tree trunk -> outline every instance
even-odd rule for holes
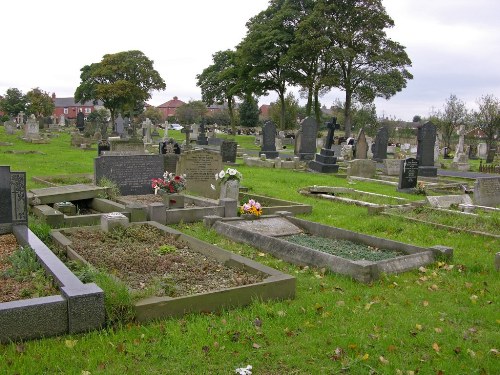
[[[286,111],[286,107],[284,91],[279,93],[279,97],[281,105],[280,128],[281,129],[286,129],[285,119]]]
[[[309,87],[308,88],[308,94],[306,108],[306,116],[310,116],[311,115],[313,100],[313,87],[311,86]]]
[[[228,108],[230,119],[230,123],[233,134],[236,134],[236,125],[235,125],[232,101],[233,100],[231,96],[227,98],[228,102]]]
[[[315,117],[317,124],[317,125],[319,129],[321,118],[321,110],[319,100],[319,88],[315,88],[314,93],[314,107]]]

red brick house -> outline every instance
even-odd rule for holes
[[[95,110],[101,108],[102,108],[102,103],[99,101],[97,105],[94,105],[92,101],[85,102],[84,104],[79,103],[75,103],[74,98],[72,97],[61,98],[57,98],[55,93],[53,93],[52,97],[55,107],[53,114],[58,119],[62,114],[67,119],[76,119],[77,113],[81,111],[84,113],[85,117]]]
[[[162,114],[165,119],[169,117],[170,116],[175,116],[176,109],[186,103],[180,100],[179,100],[177,96],[174,96],[173,99],[166,102],[157,107],[162,113]]]

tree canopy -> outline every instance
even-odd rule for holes
[[[181,124],[189,125],[198,122],[200,122],[207,112],[207,108],[204,102],[200,101],[190,101],[190,102],[182,105],[176,109],[176,116]]]
[[[50,95],[46,92],[42,90],[37,87],[29,91],[26,95],[26,109],[28,114],[33,114],[37,117],[45,116],[49,116],[53,114],[55,107],[54,103]]]
[[[153,90],[164,90],[166,86],[160,75],[153,67],[153,61],[148,58],[140,51],[133,50],[104,55],[101,62],[86,65],[82,68],[80,77],[81,81],[75,92],[75,101],[83,103],[87,101],[102,101],[105,108],[109,109],[114,122],[116,112],[129,113],[150,98]]]
[[[24,94],[20,90],[16,88],[9,88],[6,92],[5,96],[0,101],[0,110],[10,117],[16,116],[22,111],[24,112],[26,109],[26,98]]]

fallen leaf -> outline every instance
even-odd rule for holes
[[[433,343],[432,346],[433,349],[437,352],[441,351],[440,350],[440,348],[439,345],[437,343]]]
[[[388,351],[390,352],[394,352],[397,348],[397,347],[393,345],[389,345],[388,347]]]
[[[362,358],[363,361],[365,361],[369,359],[369,354],[367,353],[365,353]]]
[[[468,289],[472,288],[473,284],[469,282],[466,282],[465,285],[466,288]]]
[[[277,313],[277,314],[279,317],[283,317],[286,316],[286,312],[282,310],[279,310]]]
[[[422,303],[424,307],[427,307],[429,304],[429,302],[425,300],[422,302]]]
[[[16,347],[16,352],[20,353],[24,353],[25,351],[25,345],[23,344],[17,344]]]
[[[344,350],[342,348],[338,347],[334,350],[334,354],[330,357],[333,361],[337,361],[341,359],[344,355]]]
[[[442,328],[437,327],[433,329],[435,330],[434,331],[437,333],[442,333]]]
[[[263,257],[267,256],[266,255],[265,253],[261,252],[260,253],[259,251],[258,256]]]
[[[355,344],[349,344],[348,347],[349,349],[353,349],[351,350],[357,349],[357,345]]]
[[[415,328],[420,331],[423,329],[423,326],[419,324],[417,324],[416,323]]]
[[[259,349],[261,346],[259,344],[255,343],[253,343],[252,347],[255,349]]]
[[[76,344],[78,340],[65,340],[65,346],[69,348],[73,348]]]
[[[472,350],[471,349],[467,349],[467,353],[472,357],[476,357],[476,353]]]
[[[388,364],[389,362],[387,359],[382,356],[381,357],[380,355],[379,360],[382,364]]]
[[[472,303],[475,304],[477,302],[478,296],[476,295],[472,295],[469,297]]]

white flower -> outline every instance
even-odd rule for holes
[[[228,168],[227,171],[228,174],[232,176],[236,175],[237,172],[236,169],[230,168]]]
[[[212,190],[216,190],[215,186],[212,184],[211,183],[211,188]]]
[[[224,178],[224,177],[226,173],[222,170],[219,172],[219,178],[222,178],[220,179]]]

